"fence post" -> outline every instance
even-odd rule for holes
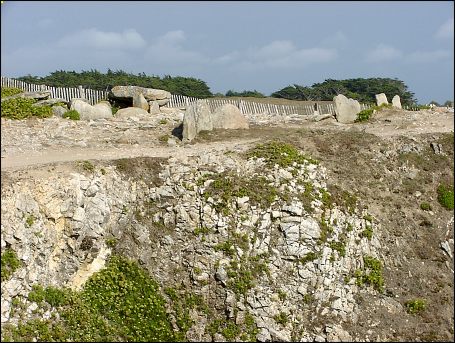
[[[81,86],[78,86],[79,93],[79,97],[83,99],[85,99],[85,92],[84,88],[80,85]]]

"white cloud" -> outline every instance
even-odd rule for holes
[[[435,35],[435,38],[440,39],[453,39],[454,37],[454,18],[449,18],[445,23],[440,26]]]
[[[157,42],[156,44],[161,45],[175,45],[182,41],[186,40],[185,34],[184,31],[180,30],[176,30],[174,31],[170,31],[166,33],[162,36],[158,37]]]
[[[157,63],[161,65],[174,65],[178,64],[182,67],[186,67],[181,63],[185,63],[188,67],[189,64],[200,64],[209,62],[209,58],[198,52],[185,48],[184,45],[186,38],[185,33],[181,30],[176,30],[174,31],[170,31],[154,40],[156,41],[148,47],[145,53],[145,59],[153,63]]]
[[[411,62],[422,63],[428,63],[435,62],[446,59],[447,58],[451,55],[449,51],[447,50],[438,50],[434,51],[417,51],[410,54],[406,57],[407,60]]]
[[[138,49],[143,47],[147,44],[140,34],[135,29],[125,29],[122,33],[112,32],[104,32],[94,28],[84,30],[65,36],[58,42],[59,46],[67,48],[69,47],[82,48],[105,49],[113,49],[117,50],[130,49]]]
[[[342,32],[341,31],[337,31],[334,35],[327,37],[321,41],[320,46],[331,47],[335,47],[342,48],[346,47],[349,41],[349,40],[346,35]]]
[[[402,57],[403,53],[398,49],[394,48],[394,47],[383,44],[379,44],[376,48],[370,51],[366,54],[366,61],[369,62],[373,63],[389,61],[398,59]]]
[[[332,61],[337,57],[337,52],[335,49],[321,48],[298,49],[293,42],[286,40],[277,40],[260,47],[252,47],[245,51],[236,54],[237,63],[231,67],[244,71],[264,69],[299,69],[315,63],[320,63]]]
[[[234,51],[229,53],[216,58],[212,61],[216,64],[228,64],[237,61],[241,56],[241,55],[238,51]]]
[[[247,53],[248,57],[254,60],[263,61],[278,59],[293,54],[296,50],[296,48],[292,42],[284,40],[274,41],[264,46],[257,48],[251,48]]]

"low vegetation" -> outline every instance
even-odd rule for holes
[[[22,89],[11,87],[1,87],[1,98],[3,98],[15,95],[20,94],[24,92]]]
[[[242,177],[234,173],[228,172],[222,172],[224,173],[215,174],[209,177],[213,181],[204,192],[205,199],[212,197],[216,200],[215,208],[218,212],[226,215],[230,213],[230,208],[235,208],[234,202],[237,197],[248,197],[250,202],[254,205],[259,205],[265,208],[269,207],[278,195],[278,191],[264,176],[256,176],[249,178]]]
[[[454,208],[454,190],[453,185],[448,185],[440,184],[437,189],[438,197],[438,202],[445,208],[449,210],[453,210]]]
[[[51,106],[31,106],[37,101],[34,99],[23,98],[17,97],[19,98],[14,98],[3,101],[1,105],[1,117],[3,118],[20,120],[22,119],[26,119],[30,117],[45,118],[51,117],[53,114]]]
[[[271,142],[257,145],[256,147],[247,152],[247,157],[263,158],[269,167],[273,167],[276,163],[280,168],[285,168],[291,166],[295,164],[300,165],[306,162],[316,164],[320,163],[318,161],[311,158],[300,153],[298,149],[292,145],[284,142],[273,141]]]
[[[415,300],[410,300],[405,303],[406,309],[408,313],[412,314],[416,314],[420,313],[425,310],[426,306],[426,304],[425,300],[421,299],[413,299]]]
[[[384,289],[384,282],[382,270],[382,266],[381,262],[377,259],[373,257],[369,256],[363,256],[364,266],[363,270],[357,269],[354,274],[356,278],[356,283],[358,286],[362,286],[365,284],[372,286],[373,288],[382,293]]]
[[[361,122],[369,120],[371,116],[375,111],[379,111],[387,108],[391,108],[393,106],[390,104],[383,104],[379,106],[373,106],[367,109],[363,110],[357,114],[357,120],[356,118],[355,122]]]
[[[8,280],[11,275],[21,266],[21,263],[17,256],[16,252],[10,248],[5,248],[7,249],[4,249],[1,255],[1,281],[3,281]]]
[[[67,118],[73,120],[80,120],[80,115],[78,111],[74,110],[69,110],[63,114],[63,118]]]
[[[165,307],[165,300],[162,295],[158,284],[142,269],[134,262],[119,256],[112,256],[106,268],[90,277],[81,292],[74,292],[68,289],[60,289],[49,287],[35,286],[27,298],[41,306],[53,306],[60,315],[47,320],[36,319],[21,323],[16,327],[5,327],[6,332],[3,333],[5,340],[20,341],[120,341],[175,341],[185,338],[178,335],[178,330],[174,331]]]

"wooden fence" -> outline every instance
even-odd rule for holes
[[[231,104],[237,106],[243,114],[264,114],[279,115],[283,116],[296,114],[301,115],[313,115],[316,109],[321,114],[334,114],[335,112],[333,102],[301,102],[301,104],[285,105],[279,105],[257,101],[251,99],[247,100],[231,99],[227,98],[223,99],[213,99],[209,98],[205,100],[209,106],[211,111],[214,111],[216,108],[225,104]],[[189,105],[201,99],[179,95],[172,95],[170,102],[167,106],[175,108],[185,108]],[[364,105],[365,109],[369,107],[368,105]]]
[[[316,102],[303,102],[290,105],[279,105],[251,100],[225,99],[204,99],[209,106],[212,112],[218,107],[225,104],[231,104],[237,106],[243,114],[265,114],[285,116],[290,115],[313,115],[317,110],[319,114],[335,114],[335,110],[333,102],[328,101]],[[28,92],[45,91],[50,91],[50,98],[60,98],[69,101],[74,98],[86,98],[92,105],[108,98],[108,92],[90,89],[80,86],[76,88],[62,87],[53,87],[45,85],[36,85],[5,77],[1,77],[1,87],[16,87]],[[170,101],[167,105],[168,107],[185,109],[191,104],[202,99],[180,95],[172,94]],[[367,104],[361,104],[361,110],[367,109],[371,106]]]
[[[5,77],[1,77],[1,87],[14,87],[19,88],[27,92],[50,91],[50,98],[60,98],[69,101],[74,98],[83,98],[88,100],[91,105],[95,104],[102,100],[106,100],[109,92],[90,89],[85,89],[81,86],[76,88],[64,87],[53,87],[45,85],[40,85],[32,84],[17,80]]]

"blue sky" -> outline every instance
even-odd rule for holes
[[[379,77],[397,78],[405,82],[421,104],[433,100],[443,102],[454,98],[454,1],[363,2],[227,1],[186,1],[178,2],[156,1],[143,2],[51,1],[4,1],[1,7],[1,76],[17,77],[27,75],[45,76],[56,70],[73,70],[78,71],[96,69],[104,73],[108,69],[162,76],[166,75],[195,77],[206,81],[212,92],[241,91],[255,89],[267,95],[291,84],[310,86],[329,78],[336,79]]]

